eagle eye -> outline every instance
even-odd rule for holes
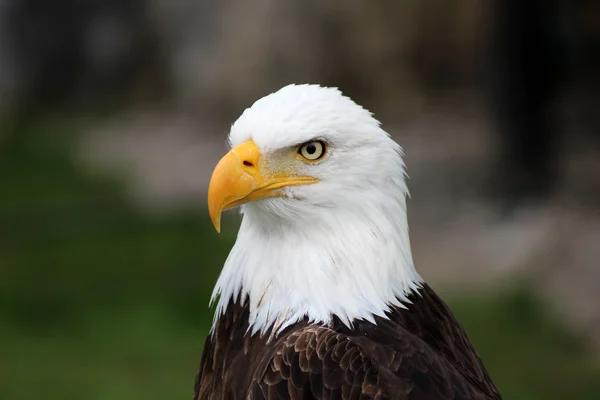
[[[316,161],[324,157],[327,150],[327,146],[325,142],[321,141],[311,141],[301,145],[298,150],[298,154],[306,160],[311,161]]]

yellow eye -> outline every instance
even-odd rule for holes
[[[312,161],[318,160],[324,156],[326,152],[326,144],[321,141],[312,141],[304,144],[300,146],[298,152],[301,156],[307,160]]]

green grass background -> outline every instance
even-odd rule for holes
[[[203,344],[212,319],[207,303],[219,270],[234,239],[234,232],[218,236],[206,216],[204,206],[199,204],[198,211],[160,217],[145,215],[126,200],[121,181],[85,169],[72,157],[77,125],[60,118],[2,122],[0,140],[0,399],[189,399]],[[526,282],[517,282],[510,291],[492,294],[464,294],[446,299],[471,337],[505,399],[600,399],[600,374],[585,342],[576,337],[536,298],[529,293]]]

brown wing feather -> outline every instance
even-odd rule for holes
[[[410,334],[396,336],[395,340],[384,346],[368,336],[349,336],[326,327],[308,326],[291,334],[279,346],[263,374],[261,369],[253,377],[251,385],[252,399],[367,399],[498,399],[499,395],[491,388],[486,388],[466,377],[449,361],[439,355],[421,340]]]
[[[247,334],[248,311],[246,306],[230,303],[226,312],[217,323],[215,333],[207,341],[196,384],[194,399],[365,399],[439,400],[448,399],[497,399],[501,398],[469,340],[446,306],[428,286],[424,286],[407,309],[393,309],[386,318],[376,318],[375,324],[365,321],[355,321],[352,330],[337,321],[330,326],[311,325],[305,321],[288,328],[274,340],[269,342],[263,337]]]

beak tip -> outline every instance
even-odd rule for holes
[[[210,212],[209,212],[211,219],[211,221],[217,233],[220,233],[221,231],[221,212],[218,213],[218,214]]]

